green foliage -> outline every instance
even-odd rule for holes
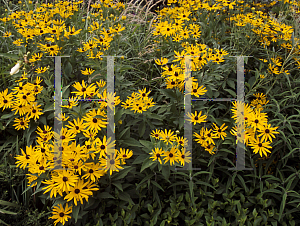
[[[212,155],[196,142],[192,141],[193,167],[202,169],[192,171],[178,170],[179,162],[174,165],[162,164],[149,158],[150,154],[155,147],[166,148],[164,142],[155,140],[150,134],[155,129],[177,130],[183,137],[184,131],[184,94],[177,89],[167,89],[161,69],[153,60],[163,57],[168,58],[168,65],[175,59],[174,50],[182,49],[180,44],[168,39],[154,38],[151,34],[153,30],[151,26],[157,18],[151,15],[126,21],[126,30],[115,38],[105,55],[125,55],[124,59],[115,58],[115,91],[123,102],[133,93],[144,88],[151,91],[150,96],[156,104],[141,115],[116,105],[115,112],[115,131],[117,147],[133,150],[133,157],[127,160],[121,171],[101,177],[98,182],[99,189],[82,204],[74,205],[67,226],[137,225],[154,226],[186,225],[190,226],[207,225],[247,225],[300,225],[299,150],[300,127],[299,123],[300,111],[299,105],[300,87],[299,67],[295,63],[299,56],[294,51],[300,39],[299,18],[291,12],[289,4],[281,1],[274,6],[264,6],[270,15],[295,28],[291,41],[292,49],[281,47],[288,42],[281,39],[266,47],[259,42],[259,37],[252,32],[249,23],[245,26],[233,26],[233,21],[225,20],[227,16],[207,11],[196,11],[197,24],[201,25],[201,35],[198,40],[190,39],[190,44],[205,43],[208,48],[224,49],[232,55],[252,56],[245,59],[245,102],[251,103],[253,94],[262,93],[266,95],[269,102],[263,107],[271,125],[279,132],[273,140],[271,152],[267,157],[261,158],[246,146],[245,166],[255,170],[229,171],[228,168],[235,166],[235,137],[230,135],[216,142],[216,153]],[[44,186],[41,182],[51,174],[43,174],[35,181],[37,185],[28,186],[28,169],[16,168],[14,156],[22,154],[20,150],[35,144],[37,126],[54,125],[54,104],[53,100],[54,88],[54,70],[51,65],[50,70],[43,74],[43,90],[37,98],[43,110],[43,115],[36,121],[31,120],[29,128],[24,131],[16,131],[12,125],[16,115],[8,109],[1,111],[0,118],[0,224],[17,226],[21,225],[44,226],[53,225],[53,220],[48,219],[52,214],[51,207],[68,202],[62,197],[51,197],[41,191]],[[70,39],[70,48],[65,48],[62,54],[72,56],[62,60],[62,95],[64,99],[71,96],[74,81],[84,81],[89,84],[106,78],[107,68],[106,62],[93,59],[87,60],[75,50],[83,46],[80,42],[89,40],[89,33],[85,30],[78,38]],[[207,89],[206,98],[236,98],[236,59],[227,57],[224,63],[217,64],[210,62],[197,71],[193,72],[193,77]],[[10,75],[9,71],[15,64],[17,60],[23,60],[28,49],[22,46],[18,48],[11,43],[15,39],[2,37],[6,25],[0,20],[0,91],[14,88],[22,73]],[[201,111],[208,117],[204,127],[210,127],[214,123],[234,127],[234,122],[230,113],[231,102],[198,101],[192,103],[192,112]],[[99,108],[99,103],[82,103],[78,106],[66,111],[72,119],[81,118],[90,110]],[[92,11],[86,4],[68,23],[73,25],[85,23],[86,27],[92,23],[87,18]],[[28,2],[23,6],[14,1],[4,1],[0,5],[0,15],[28,8]],[[264,59],[270,61],[278,56],[282,58],[282,68],[288,72],[269,74],[269,65],[260,59]],[[45,58],[38,64],[39,68],[54,64],[52,58]],[[93,76],[82,75],[80,71],[87,67],[95,69]],[[253,1],[245,1],[245,12],[250,12]],[[118,14],[112,9],[104,8],[103,14]],[[78,139],[81,144],[86,140],[82,133]],[[229,10],[227,15],[234,15],[238,12]],[[200,127],[195,126],[192,130],[198,132]],[[109,27],[111,21],[107,21],[105,25]],[[102,137],[106,132],[99,131]],[[31,70],[28,64],[25,70]],[[128,10],[126,16],[132,13]],[[34,47],[32,53],[38,50]]]

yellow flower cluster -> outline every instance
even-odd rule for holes
[[[28,127],[30,119],[32,118],[35,120],[39,119],[39,116],[43,114],[42,110],[38,104],[36,100],[37,94],[41,93],[43,87],[39,84],[43,81],[38,76],[33,83],[28,82],[23,85],[23,82],[19,82],[18,86],[14,87],[10,93],[8,89],[6,89],[2,92],[0,92],[0,108],[7,109],[11,109],[11,111],[14,111],[14,115],[23,116],[22,118],[18,117],[14,120],[15,124],[13,126],[18,130],[22,129],[24,130]]]
[[[270,123],[269,125],[266,113],[262,113],[264,105],[268,103],[264,94],[260,93],[261,94],[253,94],[257,98],[250,102],[250,106],[247,104],[243,104],[239,102],[234,102],[232,110],[233,114],[232,119],[233,117],[237,126],[233,128],[230,132],[232,135],[237,136],[237,141],[244,143],[252,148],[254,153],[256,154],[259,152],[260,156],[264,155],[267,156],[267,152],[270,153],[272,152],[268,149],[271,149],[270,143],[272,143],[272,138],[276,138],[274,134],[279,134],[279,132],[275,131],[278,127],[272,127]],[[238,117],[238,111],[239,105],[243,105],[242,108],[244,107],[244,114]],[[238,127],[245,130],[244,134],[244,138],[239,134],[237,132]],[[238,119],[239,118],[244,121],[244,128],[241,128],[242,124]]]
[[[52,128],[46,125],[42,130],[39,126],[36,131],[38,135],[37,140],[38,145],[27,147],[25,151],[21,150],[21,155],[17,155],[16,165],[24,169],[27,168],[29,172],[28,177],[28,186],[37,186],[37,180],[42,174],[47,175],[50,171],[50,178],[42,181],[47,186],[43,186],[44,194],[48,193],[51,197],[62,197],[69,202],[73,201],[76,206],[79,201],[82,205],[84,198],[87,202],[89,197],[93,195],[93,191],[98,191],[97,180],[108,172],[117,171],[123,168],[120,166],[126,164],[125,160],[130,158],[133,154],[131,150],[120,148],[120,150],[114,149],[114,142],[111,142],[110,137],[107,141],[106,136],[102,139],[95,137],[99,128],[100,119],[95,117],[100,112],[93,111],[81,120],[69,122],[68,129],[63,128],[61,134],[53,133]],[[76,135],[82,131],[88,139],[84,145],[77,144],[75,139]],[[62,146],[59,147],[51,141],[53,137],[62,139]],[[58,207],[54,207],[52,219],[63,219],[57,218],[55,211]],[[114,159],[109,153],[109,149],[114,151]],[[52,170],[58,166],[64,169]],[[91,126],[85,130],[85,126]],[[87,123],[82,123],[84,119]]]
[[[144,111],[146,111],[156,103],[152,102],[153,98],[149,98],[148,96],[150,92],[146,92],[146,88],[142,89],[144,90],[140,90],[137,92],[133,92],[130,98],[129,96],[125,102],[122,102],[122,106],[124,109],[128,109],[128,108],[136,113],[136,112],[141,113]]]
[[[163,141],[166,145],[171,144],[165,148],[165,151],[163,148],[155,147],[150,154],[150,159],[153,159],[153,161],[158,161],[161,165],[162,163],[162,159],[164,160],[164,164],[165,164],[169,161],[170,166],[171,165],[175,164],[175,162],[180,162],[180,164],[184,166],[186,161],[188,164],[191,160],[191,154],[190,152],[185,150],[184,145],[184,138],[182,137],[176,136],[178,135],[173,133],[175,132],[170,130],[168,132],[165,128],[165,131],[156,129],[155,131],[153,130],[151,134],[151,137],[155,138],[155,139]]]

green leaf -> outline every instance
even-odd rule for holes
[[[143,137],[143,136],[145,132],[146,127],[145,122],[146,121],[142,121],[139,126],[138,133],[139,131],[139,136],[142,137]]]
[[[168,165],[162,165],[162,174],[166,180],[169,180],[170,174],[170,169]]]
[[[54,111],[54,102],[48,102],[44,108],[44,111],[42,112],[53,111]]]
[[[163,188],[155,181],[151,181],[152,184],[156,187],[157,187],[164,192],[165,192]]]
[[[0,205],[10,206],[15,207],[20,207],[20,206],[14,203],[9,202],[2,200],[0,200]]]
[[[112,184],[116,186],[119,190],[123,192],[122,185],[120,182],[112,182]]]
[[[122,144],[127,144],[129,146],[143,147],[138,141],[133,138],[128,138],[122,142],[124,143]]]
[[[80,205],[76,205],[78,206],[73,206],[72,210],[72,214],[75,220],[75,224],[77,222],[78,218],[79,211],[80,209]]]
[[[144,140],[139,140],[140,143],[145,147],[151,151],[154,147],[153,146],[152,142]]]
[[[177,96],[175,91],[172,89],[160,89],[158,90],[164,94],[164,95],[172,100],[176,100]]]
[[[236,98],[236,92],[232,91],[234,90],[227,89],[223,89],[226,91],[230,93],[233,97],[234,98]]]
[[[115,197],[113,197],[110,193],[106,192],[102,192],[97,196],[101,199],[109,199],[110,198],[115,199]]]
[[[72,71],[72,66],[70,62],[67,62],[67,63],[64,69],[64,75],[68,77],[71,77],[72,78],[76,76],[74,74],[73,76],[71,75]]]
[[[14,112],[10,112],[12,113],[6,114],[1,116],[1,119],[6,119],[11,118],[14,114]]]
[[[155,161],[151,160],[153,159],[147,158],[143,163],[141,169],[141,171],[139,172],[141,172],[147,168],[148,168],[154,164],[155,164]]]
[[[134,161],[132,164],[140,164],[145,161],[146,158],[149,158],[149,154],[140,154],[142,155],[138,155],[138,156]]]
[[[117,173],[112,176],[112,178],[114,181],[117,180],[122,179],[134,168],[130,166],[123,166],[123,169],[121,170]]]
[[[256,80],[255,76],[252,76],[249,80],[248,82],[250,86],[250,89],[253,87],[256,81]]]
[[[2,209],[0,209],[0,213],[13,215],[17,215],[17,213],[9,211]]]
[[[18,60],[21,58],[16,54],[4,53],[0,53],[0,56],[13,60]]]
[[[127,201],[131,204],[135,204],[134,203],[131,198],[129,194],[126,192],[122,192],[120,193],[119,194],[119,198],[122,200]]]
[[[280,221],[282,216],[286,201],[287,196],[287,192],[284,192],[283,195],[280,207],[279,216],[279,217],[278,221]]]

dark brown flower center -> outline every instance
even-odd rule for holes
[[[58,214],[60,215],[58,216],[63,217],[64,215],[64,213],[62,212]]]
[[[67,177],[63,177],[63,181],[65,182],[69,180],[68,179]]]
[[[267,130],[266,128],[265,133],[269,133],[270,132],[268,128]]]
[[[101,145],[100,148],[100,149],[104,150],[105,149],[105,145]]]
[[[79,189],[75,189],[74,191],[76,194],[80,193],[80,190]]]
[[[97,123],[97,119],[95,117],[93,120],[93,123]]]
[[[92,174],[94,172],[93,169],[90,169],[89,172],[90,173]]]
[[[171,153],[170,152],[169,157],[173,157],[173,154]]]
[[[261,147],[262,147],[262,143],[259,143],[258,146]]]

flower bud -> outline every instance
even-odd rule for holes
[[[11,69],[10,74],[11,75],[15,74],[19,72],[19,69],[21,65],[21,63],[19,60],[16,65]]]

